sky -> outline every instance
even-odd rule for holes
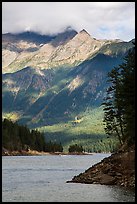
[[[41,34],[46,34],[51,35],[59,33],[64,31],[67,27],[71,27],[78,32],[84,28],[92,37],[99,39],[120,39],[126,41],[128,41],[135,38],[135,2],[2,2],[2,33],[17,33],[25,31],[31,31],[38,32]]]

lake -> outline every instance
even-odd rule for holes
[[[104,158],[110,156],[110,154],[104,154],[99,153],[91,155],[56,155],[34,156],[2,156],[2,202],[135,202],[135,193],[121,187],[114,186],[110,186],[95,184],[66,183],[66,181],[70,180],[76,175],[83,172],[94,164],[99,162]]]

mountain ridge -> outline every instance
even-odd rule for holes
[[[51,37],[50,41],[45,43],[39,44],[33,42],[29,43],[27,41],[21,40],[15,43],[14,40],[10,42],[5,40],[3,40],[2,64],[3,68],[3,73],[13,72],[23,68],[27,66],[31,66],[36,68],[47,69],[54,67],[62,66],[71,65],[71,66],[79,64],[88,58],[90,58],[96,54],[99,50],[103,50],[104,47],[115,43],[115,47],[119,50],[120,43],[127,44],[129,42],[122,42],[118,40],[98,40],[92,37],[83,29],[78,33],[74,30],[68,30],[63,33],[58,34],[57,36]],[[18,40],[18,35],[21,36],[26,34],[17,34],[17,38]],[[125,46],[125,49],[128,49],[129,46]],[[37,33],[34,39],[39,35]],[[32,32],[32,40],[34,34]],[[106,52],[107,55],[110,52]],[[3,35],[6,36],[6,34]],[[25,35],[28,36],[28,34]],[[41,39],[41,34],[40,37]]]

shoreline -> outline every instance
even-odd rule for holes
[[[68,155],[92,155],[96,153],[81,152],[83,153],[74,152],[72,153],[66,152],[45,152],[41,151],[41,152],[35,150],[31,150],[25,151],[26,150],[16,151],[9,151],[6,149],[2,149],[2,156],[39,156],[54,155],[61,155],[61,156],[65,155],[63,156]]]
[[[133,189],[135,189],[135,151],[134,149],[130,149],[132,150],[114,153],[110,156],[106,158],[103,159],[103,160],[87,169],[85,172],[81,173],[78,175],[73,177],[71,180],[67,181],[67,183],[76,183],[95,184],[110,185],[114,185],[126,187]]]

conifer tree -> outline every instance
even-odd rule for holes
[[[130,145],[134,143],[135,137],[135,48],[132,48],[124,59],[124,62],[120,65],[118,67],[114,67],[108,74],[108,82],[110,83],[110,87],[108,88],[106,92],[106,96],[102,105],[104,105],[104,116],[105,128],[106,134],[113,136],[117,136],[121,145],[125,142],[126,142]]]

